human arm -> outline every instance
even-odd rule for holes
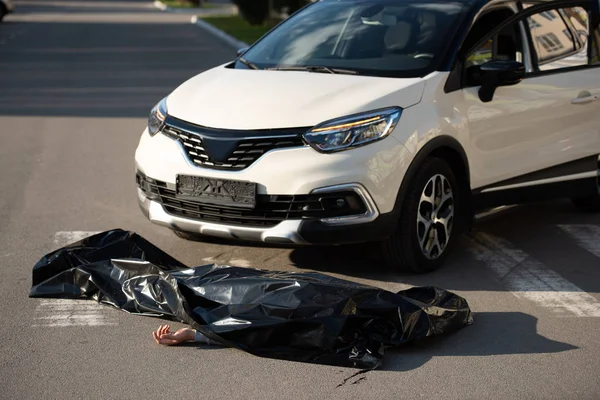
[[[201,333],[191,328],[184,328],[172,333],[169,325],[162,325],[155,331],[153,331],[153,337],[158,344],[168,345],[168,346],[180,344],[186,342],[192,342],[203,343],[212,345],[219,344],[209,339]]]

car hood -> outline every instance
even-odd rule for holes
[[[296,71],[276,71],[232,69],[221,66],[200,74],[187,81],[171,93],[167,100],[168,113],[174,117],[191,123],[213,128],[246,130],[251,129],[270,129],[314,126],[324,121],[357,113],[392,106],[398,106],[406,108],[419,102],[425,86],[422,78],[388,78]]]

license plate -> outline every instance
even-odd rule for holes
[[[204,203],[249,208],[254,208],[256,204],[256,183],[209,178],[194,176],[178,175],[176,182],[176,191],[177,197],[183,200],[189,200]]]

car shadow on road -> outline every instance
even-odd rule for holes
[[[490,280],[489,272],[477,262],[472,260],[460,247],[448,257],[446,264],[439,270],[425,274],[414,274],[396,271],[385,265],[379,253],[378,244],[360,244],[348,246],[308,248],[296,248],[290,254],[290,260],[297,267],[303,270],[313,270],[328,274],[337,274],[353,279],[366,279],[375,282],[396,283],[414,286],[437,286],[455,290],[476,291],[480,290],[497,289],[496,283]]]
[[[600,292],[600,271],[597,267],[599,262],[598,258],[578,245],[576,241],[558,227],[562,224],[580,224],[600,226],[600,217],[577,212],[565,201],[558,202],[518,206],[478,221],[475,225],[473,231],[462,236],[444,264],[439,270],[425,274],[413,274],[395,271],[386,267],[376,244],[324,247],[296,248],[290,254],[290,261],[297,267],[304,270],[314,270],[325,273],[333,273],[353,278],[389,283],[399,283],[416,286],[427,285],[439,286],[451,290],[478,291],[508,291],[507,287],[502,283],[502,279],[481,260],[476,259],[470,249],[473,245],[473,238],[479,234],[483,233],[507,240],[531,258],[540,262],[549,270],[554,271],[584,291],[594,293]]]
[[[563,352],[578,349],[577,346],[549,339],[537,333],[537,318],[521,312],[484,312],[475,314],[475,323],[454,333],[437,337],[427,338],[396,349],[387,350],[382,370],[393,371],[407,371],[419,368],[435,357],[460,356],[458,357],[522,354],[543,354]]]

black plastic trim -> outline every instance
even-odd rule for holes
[[[598,169],[598,154],[558,165],[529,173],[501,181],[475,189],[472,193],[477,194],[485,190],[510,185],[521,184],[571,175],[588,172],[595,171]]]
[[[534,202],[541,202],[555,199],[592,196],[598,194],[597,183],[597,178],[587,178],[583,179],[570,180],[544,184],[539,184],[515,188],[482,193],[473,193],[473,205],[475,210],[482,210],[494,207],[522,204]]]
[[[466,179],[466,183],[470,190],[470,167],[466,153],[461,144],[454,138],[450,136],[439,136],[428,142],[415,156],[403,179],[396,201],[394,209],[400,210],[409,185],[412,180],[420,168],[423,161],[437,150],[448,148],[458,153],[459,154],[465,168],[466,173],[464,177],[457,177],[457,180]]]
[[[251,137],[260,137],[275,136],[279,137],[292,136],[300,136],[313,127],[301,127],[270,129],[248,130],[237,130],[213,128],[194,124],[187,122],[168,114],[165,120],[165,125],[172,126],[178,129],[210,138],[221,139],[231,138],[236,139],[243,139]]]
[[[398,220],[398,216],[396,212],[381,214],[372,222],[340,226],[328,225],[318,220],[306,220],[301,223],[299,229],[300,236],[310,244],[324,245],[352,244],[357,243],[374,242],[382,240],[392,235],[396,231]]]

